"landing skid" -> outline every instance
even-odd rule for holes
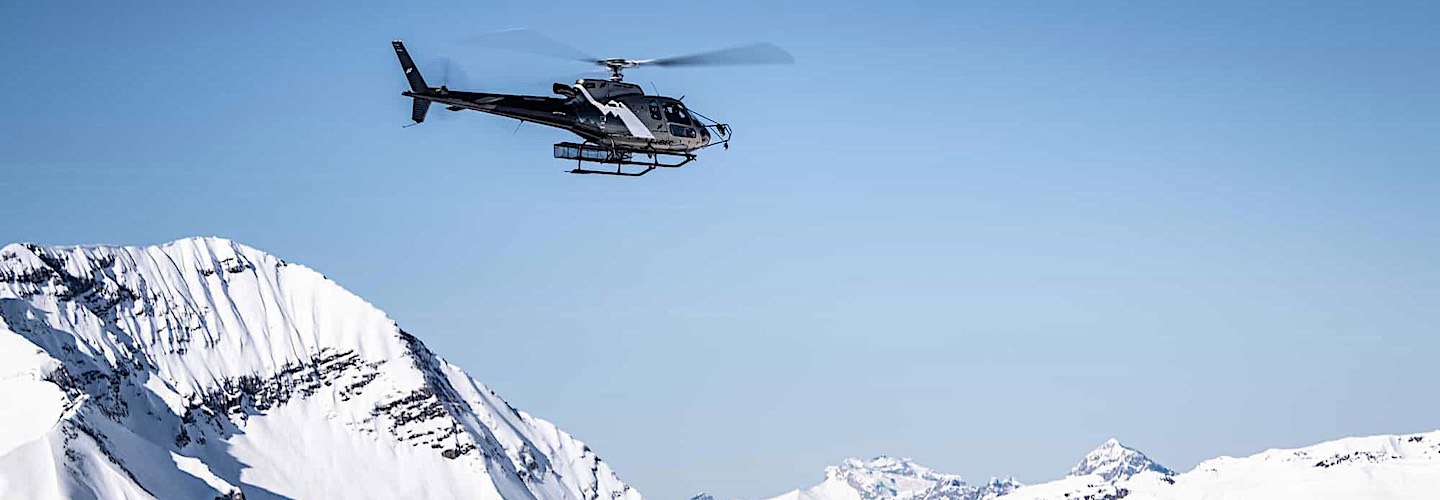
[[[568,172],[575,174],[592,174],[634,177],[642,176],[659,167],[668,168],[678,168],[698,158],[693,153],[679,153],[617,148],[613,149],[588,143],[561,142],[554,145],[554,158],[577,160],[576,167]],[[614,170],[594,170],[583,167],[586,162],[608,165],[614,165]],[[635,159],[636,153],[649,157],[648,161]],[[625,167],[645,167],[639,171],[626,171]],[[661,161],[663,156],[677,160],[669,163]]]

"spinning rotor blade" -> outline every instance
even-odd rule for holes
[[[790,64],[795,62],[794,57],[782,48],[768,43],[756,43],[747,45],[707,52],[645,61],[636,61],[646,65],[661,66],[741,65],[782,64]]]
[[[588,70],[590,71],[577,72],[560,75],[556,75],[546,79],[536,80],[536,82],[542,82],[547,85],[551,83],[557,83],[574,84],[577,80],[584,79],[591,79],[604,78],[611,73],[605,70]]]
[[[471,36],[461,39],[461,43],[485,47],[533,54],[594,64],[599,59],[577,48],[526,28],[515,28]]]
[[[434,67],[436,72],[440,75],[439,84],[452,89],[467,89],[471,88],[471,81],[457,62],[452,59],[445,57],[437,57],[427,61],[431,67]]]
[[[471,36],[461,39],[461,43],[485,47],[526,53],[598,65],[609,70],[612,79],[620,80],[622,70],[639,66],[657,66],[661,67],[790,64],[795,62],[794,57],[782,48],[768,43],[757,43],[701,53],[656,59],[624,59],[620,58],[600,59],[580,49],[525,28],[516,28]]]
[[[420,66],[429,69],[433,74],[438,75],[438,79],[429,84],[437,85],[453,90],[466,90],[471,89],[471,82],[459,64],[455,60],[445,57],[434,57],[425,59],[425,63]],[[434,119],[445,121],[452,119],[453,113],[445,110],[438,113],[433,112],[429,115]]]

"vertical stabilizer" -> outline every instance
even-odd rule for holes
[[[430,90],[401,40],[393,40],[392,44],[412,91],[416,94],[428,94]],[[419,97],[415,97],[412,110],[412,120],[416,123],[422,123],[429,109],[430,101]]]

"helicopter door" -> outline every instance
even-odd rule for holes
[[[649,118],[648,123],[652,124],[655,131],[659,131],[664,130],[665,124],[662,114],[660,102],[653,99],[647,102],[648,106]]]
[[[665,103],[663,107],[663,111],[666,121],[669,122],[669,130],[672,135],[678,138],[693,138],[697,136],[697,132],[692,128],[693,122],[691,118],[682,105],[678,103]]]

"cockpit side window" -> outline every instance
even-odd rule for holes
[[[683,106],[677,103],[665,103],[664,110],[665,117],[668,122],[675,123],[689,124],[691,120],[688,113],[685,110]]]

